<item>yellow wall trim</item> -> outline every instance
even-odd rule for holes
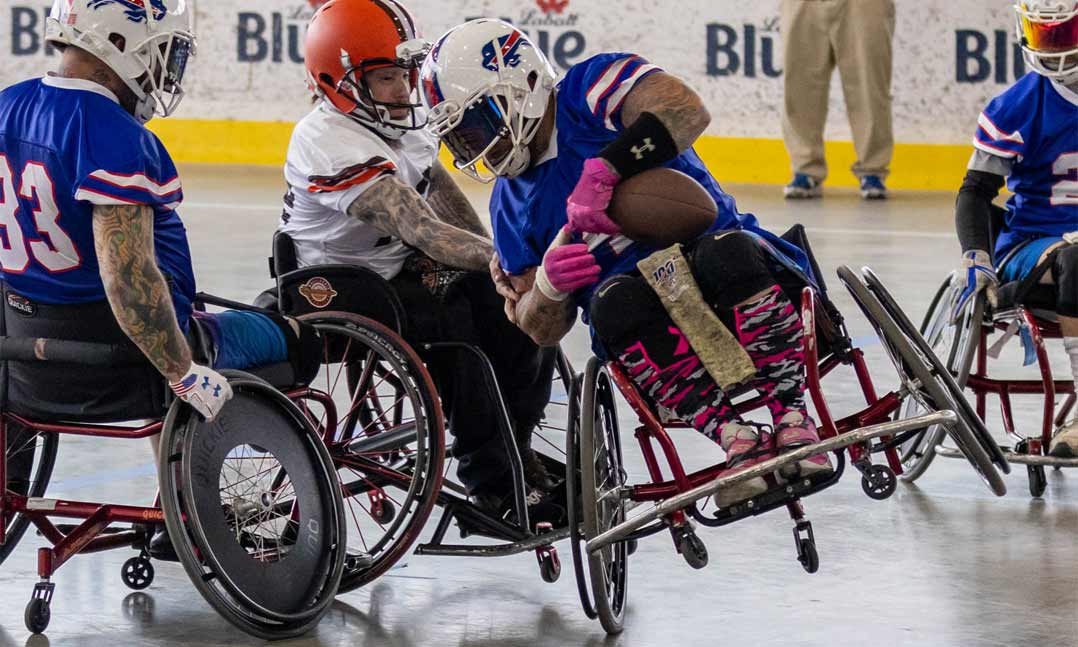
[[[254,122],[166,119],[151,121],[150,128],[159,135],[176,161],[183,163],[213,163],[282,166],[294,124],[286,122]],[[782,140],[714,137],[705,135],[697,144],[698,152],[718,179],[724,183],[784,184],[790,179],[789,161]],[[970,145],[902,144],[896,145],[892,174],[888,182],[889,188],[900,189],[956,191],[961,182],[971,151]],[[850,142],[827,142],[826,153],[831,172],[826,184],[832,186],[856,186],[856,180],[848,170],[857,158]]]

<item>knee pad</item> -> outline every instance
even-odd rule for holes
[[[641,328],[652,322],[669,322],[669,317],[659,298],[643,278],[638,276],[619,275],[610,278],[600,284],[594,292],[589,309],[589,321],[600,339],[605,343],[614,346],[618,346],[629,337],[640,334]]]
[[[322,354],[322,347],[320,335],[313,325],[280,315],[274,314],[265,314],[280,329],[285,338],[288,354],[288,362],[292,366],[296,383],[307,383],[316,375],[320,365]],[[298,327],[298,334],[294,325]]]
[[[1052,268],[1053,278],[1058,290],[1057,305],[1057,313],[1066,317],[1078,317],[1078,245],[1068,244],[1056,251]]]
[[[695,278],[705,298],[714,309],[727,310],[774,285],[776,281],[769,271],[763,249],[752,235],[740,230],[708,235],[697,241],[688,258]]]

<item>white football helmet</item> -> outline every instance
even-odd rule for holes
[[[479,19],[461,25],[449,31],[436,42],[424,62],[420,75],[423,100],[429,111],[428,122],[433,133],[443,140],[454,157],[456,167],[479,181],[490,182],[498,176],[516,176],[528,169],[531,160],[528,146],[536,135],[555,85],[555,73],[547,59],[521,31],[501,20]],[[482,174],[477,166],[481,161],[491,174]]]
[[[157,115],[165,118],[174,112],[184,96],[181,84],[189,58],[194,55],[195,41],[191,24],[193,11],[192,0],[55,0],[45,27],[48,42],[63,46],[70,45],[86,51],[99,59],[124,80],[138,100],[134,113],[135,118],[144,124]],[[114,34],[123,37],[124,50],[120,50],[110,39]]]
[[[1017,14],[1017,35],[1027,63],[1038,73],[1068,86],[1078,82],[1078,0],[1027,0],[1018,2],[1014,7]]]

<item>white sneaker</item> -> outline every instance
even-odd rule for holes
[[[1072,419],[1056,430],[1049,447],[1049,454],[1054,457],[1063,458],[1078,458],[1078,417]]]

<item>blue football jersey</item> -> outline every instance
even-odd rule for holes
[[[1008,187],[1013,194],[1007,204],[1006,230],[998,237],[995,252],[997,262],[1023,240],[1050,235],[1056,236],[1078,229],[1078,94],[1032,71],[989,103],[978,119],[978,128],[972,144],[978,149],[1012,161],[1012,170],[1008,178]]]
[[[579,180],[585,160],[595,157],[625,129],[620,116],[623,102],[637,82],[660,69],[638,56],[625,53],[609,53],[598,55],[570,68],[557,86],[555,142],[545,158],[517,178],[498,178],[489,203],[495,247],[507,272],[517,274],[538,266],[550,244],[567,222],[566,202]],[[740,229],[755,233],[771,243],[778,252],[778,260],[795,266],[811,276],[804,252],[760,227],[755,216],[739,212],[733,197],[723,191],[694,150],[690,149],[665,165],[691,176],[706,189],[718,206],[718,214],[709,231]],[[610,276],[635,271],[637,263],[658,250],[622,236],[588,235],[583,237],[601,266],[600,282]],[[587,308],[595,286],[577,291],[573,296],[587,321]]]
[[[92,227],[94,205],[146,205],[154,208],[154,235],[157,263],[169,283],[180,326],[186,329],[196,289],[185,228],[175,210],[184,197],[176,169],[161,141],[124,110],[110,91],[90,81],[48,77],[19,83],[0,92],[0,258],[4,280],[15,291],[35,301],[48,304],[68,304],[98,301],[106,298],[95,251]]]

